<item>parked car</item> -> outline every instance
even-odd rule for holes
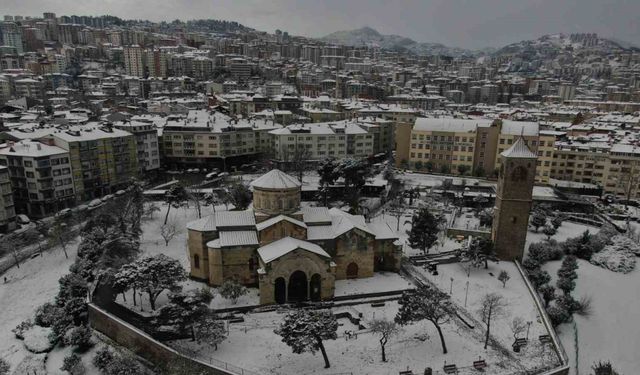
[[[55,214],[55,217],[58,218],[67,218],[71,216],[72,212],[73,211],[69,208],[64,208],[66,209],[61,210]]]
[[[16,220],[18,224],[25,225],[30,223],[31,221],[28,216],[23,214],[20,214],[16,216]]]
[[[88,208],[89,210],[93,210],[103,205],[103,201],[99,199],[94,199],[88,204]]]

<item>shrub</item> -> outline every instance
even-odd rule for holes
[[[550,282],[551,278],[547,271],[546,271],[538,269],[527,273],[528,277],[536,289],[537,290],[544,285]]]
[[[15,327],[12,331],[18,339],[24,339],[24,332],[30,329],[34,325],[29,318]]]
[[[627,237],[618,235],[618,236],[613,237],[611,244],[606,246],[601,252],[593,255],[590,261],[593,264],[615,272],[628,273],[634,270],[636,265],[636,256],[639,246],[632,240]]]
[[[553,326],[556,327],[563,323],[569,322],[571,320],[571,316],[568,311],[563,308],[559,306],[551,306],[547,309],[547,313]]]
[[[10,370],[10,366],[4,359],[0,358],[0,375],[8,375]]]
[[[74,353],[64,358],[63,365],[60,369],[68,372],[73,375],[81,375],[85,373],[84,367],[79,356]]]
[[[558,260],[562,259],[564,254],[557,241],[552,239],[530,244],[528,252],[528,257],[534,260],[539,264],[543,264],[549,261]]]
[[[37,308],[35,315],[34,322],[37,325],[44,327],[51,327],[60,317],[64,315],[63,309],[53,304],[49,303],[46,303]]]
[[[248,292],[247,288],[240,284],[236,281],[232,280],[226,280],[220,287],[218,291],[221,296],[232,301],[233,304],[237,303],[238,298],[243,295],[247,294]]]
[[[103,370],[108,367],[108,366],[114,359],[114,354],[107,346],[103,346],[97,350],[93,359],[92,362],[95,367],[101,370]]]
[[[91,342],[92,332],[90,328],[86,326],[78,326],[80,327],[75,327],[68,331],[64,336],[63,341],[65,345],[76,346],[80,349],[85,349],[91,346]]]
[[[591,316],[593,311],[592,306],[592,301],[590,297],[588,296],[582,296],[579,301],[576,302],[576,306],[575,313],[576,313],[582,316],[587,317]]]

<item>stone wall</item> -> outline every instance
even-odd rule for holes
[[[294,224],[286,220],[282,220],[273,225],[260,231],[259,234],[259,240],[260,246],[264,246],[270,243],[286,237],[290,237],[306,241],[307,237],[307,229]]]
[[[258,283],[257,274],[258,263],[255,246],[237,246],[239,247],[221,249],[209,248],[209,284],[216,286],[220,286],[225,280],[233,279],[244,285],[254,285]],[[249,266],[253,263],[253,267]]]
[[[347,269],[351,263],[355,263],[358,267],[357,278],[371,277],[374,273],[374,238],[370,235],[366,235],[362,232],[355,229],[340,236],[336,242],[336,254],[333,260],[336,264],[336,280],[347,279]],[[366,249],[359,249],[357,242],[356,237],[360,237],[367,242]]]
[[[179,363],[186,367],[193,373],[212,375],[232,375],[241,373],[239,372],[231,372],[205,363],[181,354],[176,351],[157,341],[142,331],[131,325],[121,320],[92,304],[88,304],[89,322],[92,328],[102,333],[120,345],[125,347],[136,354],[160,367],[171,365]]]
[[[300,188],[293,188],[295,189],[279,190],[268,190],[255,188],[253,195],[253,206],[254,210],[271,215],[284,214],[292,213],[298,211],[300,207]]]

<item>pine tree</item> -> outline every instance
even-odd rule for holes
[[[229,189],[229,197],[232,204],[239,210],[244,210],[248,208],[252,201],[252,194],[248,187],[242,183],[234,183]]]
[[[543,212],[538,210],[539,211],[535,211],[531,219],[530,225],[534,228],[535,232],[537,233],[540,227],[544,226],[546,223],[546,216]]]
[[[413,215],[411,224],[412,224],[411,230],[407,232],[409,244],[413,247],[428,253],[428,249],[436,242],[442,220],[441,218],[434,216],[426,207],[421,209]]]
[[[274,332],[282,337],[282,341],[292,348],[293,353],[299,354],[305,352],[310,352],[313,354],[320,349],[325,362],[325,368],[329,368],[330,365],[323,342],[327,340],[333,340],[337,339],[337,332],[338,324],[334,315],[329,311],[323,311],[299,309],[287,314],[281,324]]]
[[[405,292],[399,301],[400,308],[395,318],[395,322],[401,325],[404,325],[425,320],[429,320],[435,327],[439,335],[442,347],[443,353],[447,355],[447,348],[441,326],[449,321],[454,312],[453,306],[448,295],[438,289],[425,286],[419,286],[416,290]]]

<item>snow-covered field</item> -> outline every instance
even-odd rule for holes
[[[582,296],[590,296],[592,300],[592,315],[588,317],[574,316],[575,323],[578,333],[578,373],[575,369],[576,365],[575,336],[573,323],[564,324],[559,327],[559,336],[570,359],[571,365],[571,374],[582,374],[589,373],[594,362],[603,361],[611,361],[615,369],[622,374],[637,374],[640,367],[640,358],[637,353],[640,346],[640,326],[637,322],[638,313],[640,309],[640,270],[637,269],[628,274],[615,273],[593,265],[583,260],[579,260],[578,278],[576,282],[577,286],[573,294],[578,298]],[[545,268],[555,280],[557,271],[560,266],[561,261],[546,263]]]

